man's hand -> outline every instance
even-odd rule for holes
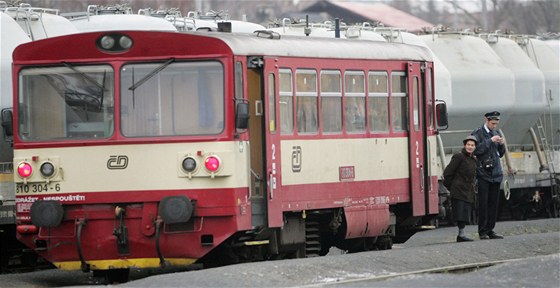
[[[504,143],[504,139],[500,136],[498,135],[494,135],[496,136],[491,137],[491,141],[495,143],[498,142],[496,143],[502,144]]]

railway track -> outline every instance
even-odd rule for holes
[[[344,280],[336,280],[329,282],[300,286],[303,287],[323,287],[333,285],[350,285],[362,282],[369,282],[384,281],[390,279],[412,275],[427,274],[431,273],[435,274],[442,273],[452,273],[456,274],[467,273],[499,264],[523,260],[523,258],[516,258],[518,259],[497,260],[463,264],[432,268],[398,273],[390,272],[387,274],[363,277]]]

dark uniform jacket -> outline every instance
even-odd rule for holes
[[[502,169],[500,163],[500,159],[505,153],[505,145],[503,144],[491,142],[491,138],[496,135],[499,135],[497,131],[490,130],[489,134],[483,126],[473,131],[472,135],[476,137],[478,141],[477,147],[474,153],[478,160],[477,177],[491,183],[501,183],[503,176]],[[491,167],[489,167],[488,163],[492,163]]]
[[[477,164],[476,156],[470,156],[463,147],[461,152],[457,153],[452,156],[451,160],[445,169],[443,174],[444,178],[444,183],[450,183],[445,186],[450,186],[451,196],[452,198],[461,200],[466,202],[473,203],[475,191],[474,188],[474,181],[476,176]]]

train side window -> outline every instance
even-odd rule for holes
[[[243,65],[241,62],[237,61],[235,64],[235,99],[238,100],[242,100],[243,98]]]
[[[342,128],[342,99],[341,76],[340,71],[326,70],[321,71],[320,79],[321,93],[321,104],[322,128],[324,133],[334,133],[341,132]]]
[[[312,70],[302,70],[296,70],[296,92],[297,100],[296,98],[297,113],[296,117],[298,133],[312,133],[317,132],[318,126],[318,110],[317,112],[318,102],[317,77],[316,71]]]
[[[413,107],[413,126],[415,131],[419,131],[420,129],[420,121],[419,116],[420,118],[419,103],[419,88],[418,77],[414,76],[413,79],[412,87]]]
[[[347,71],[345,74],[345,114],[345,123],[347,132],[364,132],[366,125],[365,89],[365,74],[361,71]]]
[[[408,99],[407,78],[405,72],[391,72],[391,100],[392,110],[391,108],[392,116],[392,121],[393,131],[406,131],[408,123],[407,121],[408,109]]]
[[[426,119],[429,126],[429,127],[434,128],[434,110],[433,112],[434,107],[432,97],[433,97],[432,80],[432,69],[428,67],[426,74],[426,83],[427,91],[426,100],[428,104],[427,111],[428,111]]]
[[[280,69],[279,74],[280,113],[280,126],[281,134],[292,134],[294,125],[293,122],[293,100],[294,96],[293,91],[292,76],[292,72],[288,69]]]
[[[275,82],[275,76],[273,73],[269,73],[268,78],[268,115],[269,131],[273,133],[276,132],[276,103],[275,98],[276,100],[275,87],[276,87]]]
[[[388,76],[387,72],[382,71],[369,72],[368,77],[368,113],[370,124],[370,132],[389,132],[389,105],[388,82]]]

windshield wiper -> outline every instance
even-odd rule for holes
[[[93,84],[104,91],[105,89],[104,85],[100,84],[94,79],[88,75],[81,71],[80,71],[77,69],[72,65],[66,62],[62,62],[63,65],[78,74],[84,79]]]
[[[169,65],[176,60],[174,59],[176,58],[171,58],[160,66],[155,69],[148,74],[137,82],[135,83],[127,89],[133,91],[147,81]]]

